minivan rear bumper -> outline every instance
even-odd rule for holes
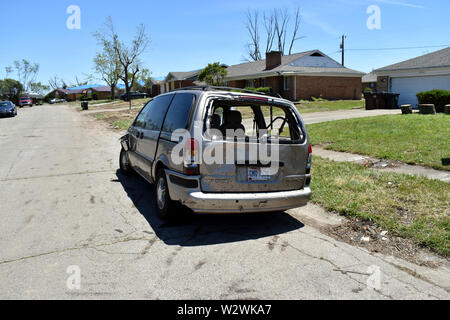
[[[301,190],[276,192],[256,193],[204,193],[198,187],[193,190],[172,182],[170,176],[175,176],[185,179],[191,179],[194,177],[188,177],[172,171],[166,170],[168,186],[171,199],[175,201],[179,201],[196,213],[242,213],[265,212],[282,211],[306,205],[309,201],[311,197],[311,189],[307,187]]]

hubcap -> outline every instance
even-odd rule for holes
[[[167,189],[165,181],[163,178],[160,178],[157,185],[157,203],[160,210],[163,210],[166,202],[167,193]]]

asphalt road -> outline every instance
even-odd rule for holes
[[[448,299],[449,278],[448,263],[436,269],[421,267],[396,258],[370,253],[363,249],[337,241],[320,232],[320,224],[339,224],[339,217],[324,213],[319,207],[311,206],[282,213],[223,216],[188,216],[175,224],[162,223],[155,215],[152,187],[137,177],[126,178],[118,174],[119,134],[109,131],[102,124],[63,105],[20,109],[18,118],[0,118],[0,262],[0,299],[221,299]],[[80,270],[80,287],[75,279]]]

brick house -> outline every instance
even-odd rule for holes
[[[94,93],[96,94],[99,100],[106,100],[111,98],[111,90],[109,86],[98,86],[100,85],[92,86],[86,85],[81,87],[66,89],[56,89],[49,93],[47,97],[54,98],[60,98],[65,99],[68,101],[75,101],[80,100],[81,96],[86,96],[92,98]],[[115,92],[116,98],[120,96],[124,91],[124,89],[116,88]]]
[[[194,70],[196,71],[182,72],[170,72],[167,76],[165,80],[160,84],[160,93],[164,93],[175,89],[197,85],[195,83],[198,79],[199,74],[201,70]]]
[[[52,91],[47,95],[50,99],[57,98],[61,99],[65,99],[68,101],[74,101],[79,100],[82,95],[83,90],[79,89],[74,90],[66,89],[56,89]]]
[[[362,90],[362,78],[364,73],[347,68],[318,50],[314,50],[305,52],[283,56],[281,52],[271,52],[266,54],[266,59],[254,62],[245,63],[231,66],[227,68],[228,73],[226,79],[226,86],[241,88],[248,87],[271,87],[274,92],[278,93],[284,98],[291,100],[310,99],[313,97],[321,97],[327,99],[360,99]]]

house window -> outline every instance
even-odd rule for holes
[[[291,77],[284,77],[284,91],[290,91],[291,85]]]
[[[254,85],[254,81],[252,78],[251,80],[247,80],[246,83],[246,87],[252,87],[253,89]]]
[[[264,78],[263,77],[260,81],[260,86],[262,87],[266,87],[266,79]]]

